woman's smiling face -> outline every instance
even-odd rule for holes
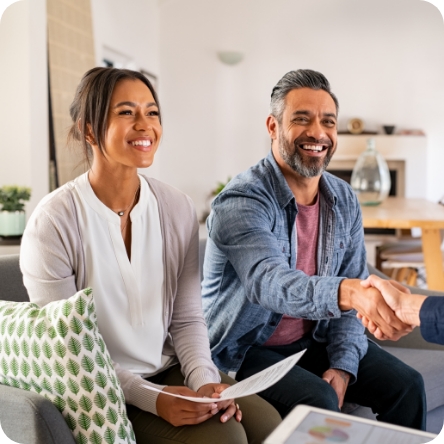
[[[117,83],[112,94],[107,119],[107,128],[104,143],[104,157],[109,162],[129,167],[144,168],[151,166],[162,135],[162,127],[160,123],[158,107],[149,88],[140,80],[125,79]]]

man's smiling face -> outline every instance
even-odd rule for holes
[[[307,88],[301,88],[290,91],[285,98],[285,106],[282,118],[282,122],[278,123],[277,139],[278,145],[278,152],[283,161],[293,170],[303,177],[309,178],[321,175],[326,169],[337,147],[337,112],[335,104],[331,96],[326,91]]]

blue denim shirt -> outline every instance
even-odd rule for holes
[[[323,173],[320,180],[320,213],[317,255],[317,275],[309,276],[296,269],[297,241],[295,221],[298,210],[294,197],[271,152],[256,165],[232,179],[214,201],[207,225],[209,236],[205,252],[203,291],[203,307],[208,326],[213,360],[223,372],[238,370],[249,347],[263,345],[273,333],[284,314],[318,321],[313,332],[314,339],[326,343],[331,367],[344,370],[352,374],[351,383],[355,381],[360,359],[366,354],[368,345],[364,330],[354,311],[341,312],[338,306],[338,286],[344,278],[366,278],[368,274],[360,207],[354,192],[347,183],[328,173]]]

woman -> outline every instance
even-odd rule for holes
[[[228,385],[220,382],[220,375],[211,360],[206,328],[201,311],[200,281],[198,267],[198,226],[191,200],[172,187],[137,173],[137,169],[151,166],[162,135],[161,117],[157,96],[149,81],[139,72],[109,68],[94,68],[86,73],[77,89],[70,111],[73,122],[69,138],[80,143],[87,158],[92,160],[89,171],[50,194],[42,200],[31,217],[22,239],[21,268],[31,301],[44,305],[54,300],[68,298],[81,288],[93,287],[99,328],[113,359],[128,404],[128,416],[132,422],[138,443],[190,442],[195,443],[228,443],[261,442],[281,420],[273,408],[257,397],[242,398],[237,405],[232,401],[218,402],[214,399],[207,404],[199,404],[147,390],[143,386],[150,385],[170,393],[215,398]],[[223,382],[231,382],[228,377],[223,376]]]

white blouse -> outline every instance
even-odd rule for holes
[[[170,365],[173,358],[162,354],[164,333],[163,315],[164,281],[162,235],[157,200],[144,179],[139,176],[141,186],[139,200],[130,213],[132,235],[131,246],[131,261],[129,260],[121,233],[120,217],[97,198],[88,180],[88,172],[74,180],[74,196],[82,241],[86,266],[86,285],[92,288],[95,302],[99,329],[104,339],[113,361],[118,362],[121,367],[144,377],[155,374]]]

